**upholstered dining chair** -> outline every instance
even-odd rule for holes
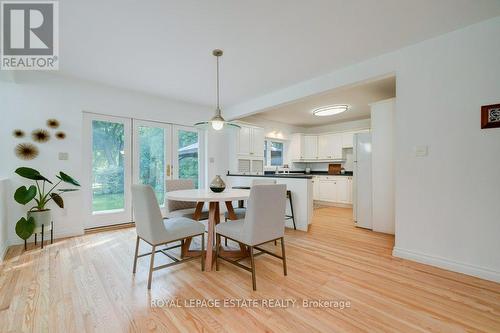
[[[136,274],[137,262],[138,258],[150,255],[150,263],[148,279],[148,289],[151,289],[152,275],[153,271],[165,268],[192,260],[197,258],[201,258],[201,269],[204,270],[204,236],[205,228],[202,223],[183,217],[176,217],[169,219],[163,219],[154,191],[150,185],[137,184],[132,186],[132,195],[133,205],[137,235],[133,269],[133,273]],[[159,246],[174,242],[181,241],[196,236],[201,236],[201,255],[181,260],[169,253],[168,250],[182,246],[180,245],[171,246],[164,249],[157,249]],[[170,258],[174,262],[154,267],[154,260],[156,252],[160,252]],[[152,246],[151,253],[138,254],[140,239]]]
[[[273,256],[282,260],[284,275],[287,276],[284,235],[285,221],[286,185],[282,184],[276,185],[253,185],[250,191],[250,196],[248,200],[246,214],[244,219],[216,225],[216,270],[220,269],[218,259],[220,258],[252,273],[252,280],[253,290],[256,290],[256,278],[254,256],[265,253]],[[220,256],[220,244],[221,236],[249,247],[251,268],[240,263],[239,260],[233,260]],[[260,245],[273,241],[281,239],[281,256],[261,248]],[[254,248],[261,252],[254,255]]]
[[[187,202],[177,201],[165,199],[166,214],[166,218],[181,217],[193,218],[196,208],[197,202]],[[166,180],[166,192],[181,190],[195,189],[194,182],[188,179],[175,179],[173,180]],[[208,210],[203,209],[199,218],[200,220],[204,220],[208,219]]]

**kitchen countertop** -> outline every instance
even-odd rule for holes
[[[227,176],[242,177],[257,177],[278,178],[299,179],[312,179],[313,175],[301,174],[293,174],[295,173],[287,174],[262,174],[258,175],[252,174],[236,174],[228,173]]]
[[[268,173],[256,175],[254,174],[242,174],[228,173],[227,176],[232,176],[253,177],[259,177],[278,178],[282,178],[305,179],[312,179],[313,176],[353,176],[352,172],[347,172],[344,174],[332,175],[327,172],[315,171],[317,172],[313,171],[309,174],[308,174],[297,172],[291,172],[287,174],[282,174]]]

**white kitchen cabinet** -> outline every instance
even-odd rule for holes
[[[339,178],[335,180],[335,183],[337,195],[336,202],[341,203],[349,203],[348,178],[344,177],[339,177]]]
[[[252,128],[248,127],[242,127],[239,129],[238,140],[238,151],[237,153],[241,155],[250,155],[251,149],[253,148],[252,145],[252,141],[251,136]]]
[[[251,155],[253,156],[264,157],[264,149],[265,133],[263,128],[252,128],[251,135],[252,133],[252,137],[251,141],[252,145]]]
[[[303,135],[302,140],[302,144],[301,159],[318,159],[318,136],[314,135]]]
[[[334,180],[327,179],[327,177],[320,179],[319,184],[319,200],[323,201],[332,202],[337,202],[337,193],[336,184]]]
[[[353,138],[354,132],[346,132],[341,134],[342,140],[342,148],[353,148]]]
[[[264,157],[264,142],[265,138],[264,129],[256,127],[241,126],[238,133],[238,149],[237,154],[239,155],[255,157]]]
[[[301,159],[302,145],[302,134],[296,133],[297,134],[292,134],[287,154],[288,154],[288,161],[296,161]]]
[[[342,136],[339,134],[325,134],[318,137],[318,159],[327,159],[329,160],[334,159],[342,159]]]
[[[312,180],[313,186],[313,200],[320,200],[319,182],[320,178],[315,176]]]
[[[318,176],[313,180],[315,180],[313,186],[317,186],[317,190],[313,187],[313,191],[317,191],[313,197],[314,200],[318,200],[333,203],[350,204],[352,203],[352,177],[340,176]]]

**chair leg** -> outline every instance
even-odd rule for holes
[[[256,283],[255,268],[254,255],[253,250],[253,246],[249,246],[250,256],[251,263],[252,275],[252,280],[253,290],[256,291]]]
[[[226,237],[225,239],[225,245],[227,248],[228,245],[228,241]],[[225,216],[225,222],[229,221],[228,220],[227,216],[226,218]]]
[[[156,246],[154,244],[152,247],[152,251],[151,255],[150,264],[148,280],[148,290],[151,289],[152,276],[154,265],[154,258],[156,250]]]
[[[291,216],[294,228],[295,231],[296,229],[296,225],[294,215],[293,205],[292,196],[290,192],[289,200],[290,204]]]
[[[201,270],[204,271],[205,269],[205,240],[204,233],[202,233],[201,238]]]
[[[283,236],[280,240],[281,242],[282,256],[283,264],[283,268],[284,274],[286,277],[287,273],[286,258],[285,252],[285,248],[284,237]]]
[[[137,236],[136,243],[134,259],[133,270],[134,275],[136,273],[136,269],[138,257],[139,244],[140,240],[139,236]]]
[[[216,248],[215,261],[216,271],[220,270],[219,269],[219,260],[220,246],[221,238],[219,234],[216,234]]]

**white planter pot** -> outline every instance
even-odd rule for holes
[[[51,210],[47,209],[49,210],[37,211],[29,211],[27,215],[29,219],[29,217],[33,217],[35,221],[35,232],[37,232],[41,231],[43,224],[45,230],[51,230],[51,225],[52,219],[51,214]]]

